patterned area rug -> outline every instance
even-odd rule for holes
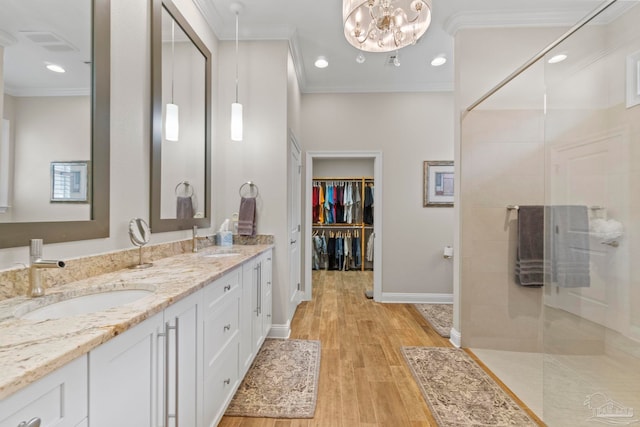
[[[320,361],[320,341],[300,340],[266,339],[257,356],[226,411],[225,415],[232,416],[283,418],[312,418],[316,407]]]
[[[490,377],[482,369],[469,355],[462,350],[454,348],[428,347],[403,347],[402,352],[428,404],[435,419],[441,427],[457,426],[472,427],[488,426],[497,427],[509,426],[528,427],[538,427],[537,423]]]
[[[453,325],[453,304],[414,304],[414,306],[418,311],[433,328],[437,333],[443,337],[449,338],[451,329]]]

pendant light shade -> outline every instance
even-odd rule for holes
[[[231,141],[243,141],[243,108],[242,104],[236,102],[231,104]]]
[[[179,112],[178,105],[171,103],[166,104],[165,119],[165,139],[168,141],[178,141],[179,137]]]
[[[243,107],[238,100],[238,60],[238,23],[239,15],[243,7],[238,3],[231,3],[231,11],[235,13],[236,19],[235,48],[236,63],[235,78],[235,101],[231,106],[231,121],[230,126],[231,136],[231,140],[238,142],[243,140]]]

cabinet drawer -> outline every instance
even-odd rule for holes
[[[88,379],[87,368],[87,356],[82,356],[7,398],[0,401],[0,427],[16,427],[21,421],[28,421],[38,416],[42,422],[41,427],[55,426],[60,427],[75,427],[82,419],[87,417],[87,384]]]
[[[239,347],[237,339],[234,339],[226,346],[216,361],[215,366],[209,366],[209,371],[205,378],[204,390],[205,412],[206,425],[209,426],[215,425],[221,418],[239,383],[238,368]]]
[[[204,290],[204,301],[208,309],[222,302],[223,299],[239,289],[240,285],[241,269],[238,269],[226,274],[221,278],[206,286]]]
[[[224,300],[224,304],[216,305],[215,308],[207,312],[205,316],[204,333],[204,347],[205,361],[209,362],[216,358],[219,352],[238,334],[240,319],[240,293],[238,289],[229,296],[232,299]]]

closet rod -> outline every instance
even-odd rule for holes
[[[335,224],[313,224],[313,227],[318,228],[358,228],[358,229],[362,228],[362,225],[346,224],[342,224],[339,223]]]
[[[374,178],[372,177],[356,177],[352,176],[350,177],[327,177],[313,178],[314,181],[332,181],[330,180],[339,181],[346,181],[344,180],[353,181],[361,181],[362,179],[367,180],[374,180]]]

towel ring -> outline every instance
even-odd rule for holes
[[[240,186],[239,190],[239,194],[241,197],[250,198],[255,198],[259,195],[259,191],[258,186],[251,181],[248,181]],[[248,186],[248,189],[244,188]],[[243,194],[243,191],[245,191],[245,194]]]
[[[175,191],[176,196],[181,197],[189,197],[193,196],[194,192],[194,189],[192,185],[187,181],[183,181],[179,183],[176,185],[174,193]],[[182,190],[181,187],[185,187]]]

